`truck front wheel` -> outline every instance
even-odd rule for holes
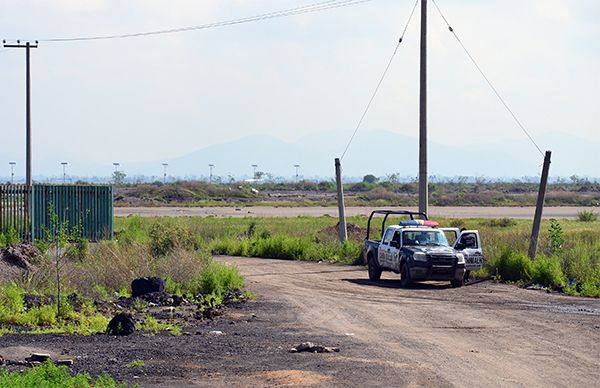
[[[369,279],[372,281],[376,281],[380,279],[382,273],[382,269],[379,266],[376,259],[371,255],[369,255],[368,258],[368,271]]]
[[[400,286],[404,288],[406,288],[410,286],[412,282],[412,280],[410,276],[410,272],[407,263],[403,263],[401,268],[400,279]]]

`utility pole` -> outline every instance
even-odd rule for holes
[[[208,165],[209,167],[209,183],[213,184],[212,183],[213,173],[213,169],[215,166],[214,164],[210,164]]]
[[[298,181],[299,173],[298,173],[300,166],[299,164],[296,164],[294,165],[295,169],[295,182],[297,183]]]
[[[63,185],[66,184],[66,167],[68,164],[68,162],[61,162],[61,164],[63,168]]]
[[[538,240],[540,231],[542,215],[544,204],[548,177],[551,160],[551,151],[546,151],[545,155],[537,201],[533,224],[532,231],[528,253],[529,257],[533,260],[536,257]]]
[[[11,170],[11,185],[14,184],[14,167],[16,164],[17,163],[13,161],[9,162],[9,163]]]
[[[253,167],[253,179],[257,180],[256,179],[256,170],[258,166],[257,164],[252,164],[251,167]]]
[[[2,45],[6,48],[25,48],[26,52],[26,184],[29,188],[32,184],[32,158],[31,154],[32,150],[31,139],[31,103],[30,88],[31,84],[30,79],[30,48],[38,48],[38,40],[33,45],[28,41],[23,44],[18,39],[16,44],[9,44],[4,40]]]
[[[419,140],[419,211],[428,215],[428,179],[427,146],[427,0],[421,0],[421,33],[420,56],[420,112],[419,127],[420,131]]]
[[[339,220],[339,228],[338,230],[340,242],[345,243],[347,240],[347,231],[345,214],[345,210],[343,190],[340,159],[335,157],[335,168],[337,191],[338,202]]]
[[[162,163],[163,169],[163,184],[167,183],[166,182],[167,172],[168,163]]]

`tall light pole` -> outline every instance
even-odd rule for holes
[[[4,39],[3,44],[4,48],[25,48],[26,52],[26,186],[32,186],[32,159],[31,152],[32,154],[31,135],[31,96],[30,91],[31,87],[30,68],[30,48],[38,48],[38,43],[36,40],[34,44],[28,41],[23,44],[18,39],[16,44],[7,44]]]
[[[115,172],[118,172],[118,168],[120,165],[120,163],[116,162],[114,162],[113,165],[115,168]]]
[[[167,183],[166,182],[167,172],[168,163],[162,163],[163,169],[163,184]]]
[[[213,169],[215,166],[214,164],[210,164],[208,165],[209,167],[209,171],[210,169],[209,176],[209,183],[212,183],[213,173]]]
[[[14,184],[14,167],[16,164],[16,162],[13,161],[9,162],[9,163],[11,171],[11,184]]]
[[[61,164],[63,168],[63,185],[66,184],[66,167],[68,164],[68,162],[61,162]]]
[[[427,0],[421,0],[421,31],[420,54],[420,107],[419,130],[419,211],[428,215],[428,173],[427,150]]]
[[[253,179],[256,179],[256,170],[258,166],[257,164],[253,164],[251,165],[253,168]]]
[[[296,164],[294,165],[295,169],[295,180],[297,184],[298,181],[299,173],[298,173],[300,166],[299,164]]]

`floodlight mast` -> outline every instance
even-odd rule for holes
[[[253,179],[257,180],[255,179],[257,179],[256,176],[256,170],[258,167],[258,165],[256,164],[252,164],[251,167],[253,167]]]
[[[68,164],[68,162],[61,162],[61,164],[63,168],[63,185],[66,184],[66,167]]]
[[[215,166],[214,164],[210,164],[208,165],[209,167],[209,183],[212,183],[213,177],[213,169]]]
[[[9,162],[9,163],[11,170],[11,185],[15,184],[14,183],[14,167],[16,164],[17,163],[13,161]]]
[[[167,172],[168,163],[162,163],[163,169],[163,184],[167,183],[166,182]]]
[[[298,164],[296,164],[294,165],[295,169],[295,180],[296,184],[298,182],[299,174],[299,168],[302,167]]]

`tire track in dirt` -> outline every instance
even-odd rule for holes
[[[319,335],[348,335],[363,346],[366,354],[377,355],[356,362],[376,365],[380,368],[395,368],[418,373],[411,375],[416,385],[430,378],[439,383],[447,382],[452,385],[495,386],[588,386],[600,380],[600,301],[525,290],[516,287],[486,282],[454,290],[444,283],[426,283],[410,289],[400,289],[396,274],[385,274],[381,282],[368,282],[366,271],[359,267],[275,260],[224,257],[220,260],[237,265],[246,277],[249,289],[254,291],[262,298],[284,301],[290,309],[284,313],[292,316],[298,324]]]

